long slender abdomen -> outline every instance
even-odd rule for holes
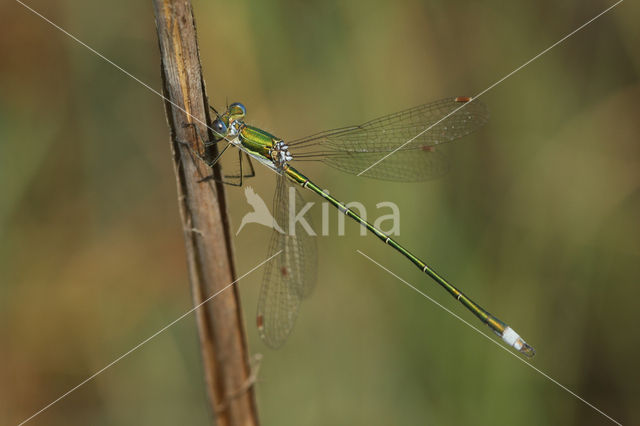
[[[528,357],[532,357],[535,353],[534,349],[529,345],[511,328],[473,301],[429,266],[393,239],[361,217],[343,203],[327,193],[311,181],[304,175],[291,166],[285,165],[284,171],[289,178],[320,196],[326,200],[347,216],[364,226],[386,244],[391,246],[439,284],[457,300],[483,322],[489,326],[506,343]]]

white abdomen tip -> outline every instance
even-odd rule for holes
[[[521,350],[523,346],[523,341],[519,335],[511,327],[507,327],[502,334],[502,338],[504,342],[518,350]]]
[[[511,328],[507,326],[504,330],[501,336],[504,342],[513,347],[521,353],[526,356],[530,358],[535,355],[535,351],[533,347],[528,344]]]

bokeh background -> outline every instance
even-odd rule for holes
[[[623,424],[640,424],[640,390],[638,310],[640,272],[639,5],[627,1],[483,96],[492,116],[488,125],[452,148],[452,169],[445,178],[421,184],[396,184],[358,178],[315,164],[304,168],[317,182],[345,201],[361,201],[376,218],[375,203],[392,200],[401,210],[400,241],[428,261],[481,304],[514,326],[539,351],[532,364]],[[0,412],[0,423],[15,425],[190,308],[191,300],[162,100],[18,4],[8,0],[0,5]],[[240,281],[251,352],[264,354],[256,393],[264,425],[479,425],[608,425],[607,419],[356,253],[362,250],[470,322],[476,320],[432,282],[371,236],[361,237],[357,225],[347,224],[347,237],[336,237],[337,214],[331,214],[332,235],[319,238],[319,284],[312,298],[304,302],[295,331],[281,351],[268,350],[257,337],[254,321],[260,271]],[[613,3],[601,1],[317,1],[194,1],[204,72],[211,103],[223,109],[226,100],[246,103],[250,122],[286,139],[359,122],[442,97],[476,94]],[[203,425],[213,422],[203,383],[195,321],[190,316],[34,419],[32,425],[108,424]],[[27,3],[156,89],[160,87],[159,57],[151,2],[31,1]],[[234,240],[238,272],[245,272],[264,259],[270,230],[249,224]],[[241,189],[227,190],[234,230],[249,209]],[[259,167],[258,177],[247,183],[268,201],[273,192],[273,175]]]

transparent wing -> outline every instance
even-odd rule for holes
[[[285,232],[285,236],[279,233],[282,237],[283,252],[281,258],[281,271],[290,282],[292,286],[301,298],[307,298],[312,292],[316,282],[317,262],[316,241],[314,232],[311,226],[311,216],[308,210],[303,215],[304,222],[300,220],[292,224],[292,215],[301,214],[306,205],[299,191],[297,185],[284,176],[278,176],[277,187],[283,188],[277,192],[281,195],[274,200],[274,210],[275,218]],[[306,222],[308,229],[304,226]],[[296,207],[291,211],[292,206]]]
[[[469,98],[447,98],[379,118],[358,126],[353,126],[320,133],[288,143],[296,160],[321,161],[333,167],[349,173],[359,173],[396,149],[402,147],[362,175],[380,179],[404,181],[418,181],[440,176],[448,169],[445,152],[440,145],[460,138],[472,132],[486,123],[489,115],[486,106],[478,101],[469,101]]]
[[[414,149],[408,150],[399,150],[391,155],[387,152],[333,152],[311,158],[301,158],[300,160],[320,161],[341,171],[353,174],[358,174],[366,170],[361,176],[385,180],[408,182],[414,182],[432,179],[442,176],[449,170],[449,163],[447,159],[447,146],[434,147],[428,147],[423,150]],[[384,157],[387,156],[383,161],[370,168],[369,167]]]
[[[290,202],[294,203],[296,213],[301,211],[304,203],[295,186],[284,175],[278,175],[273,208],[275,220],[284,232],[274,229],[269,246],[268,257],[281,252],[266,265],[259,297],[257,319],[259,335],[268,346],[276,348],[283,344],[293,328],[299,309],[300,301],[312,292],[316,279],[316,253],[315,238],[311,236],[300,222],[296,223],[293,230],[289,229],[291,211],[289,207]]]

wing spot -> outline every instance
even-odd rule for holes
[[[467,97],[463,96],[461,97],[457,97],[455,98],[455,102],[459,102],[464,103],[469,102],[473,99],[471,97]]]
[[[258,329],[261,330],[264,328],[264,319],[263,315],[258,315],[256,319]]]

